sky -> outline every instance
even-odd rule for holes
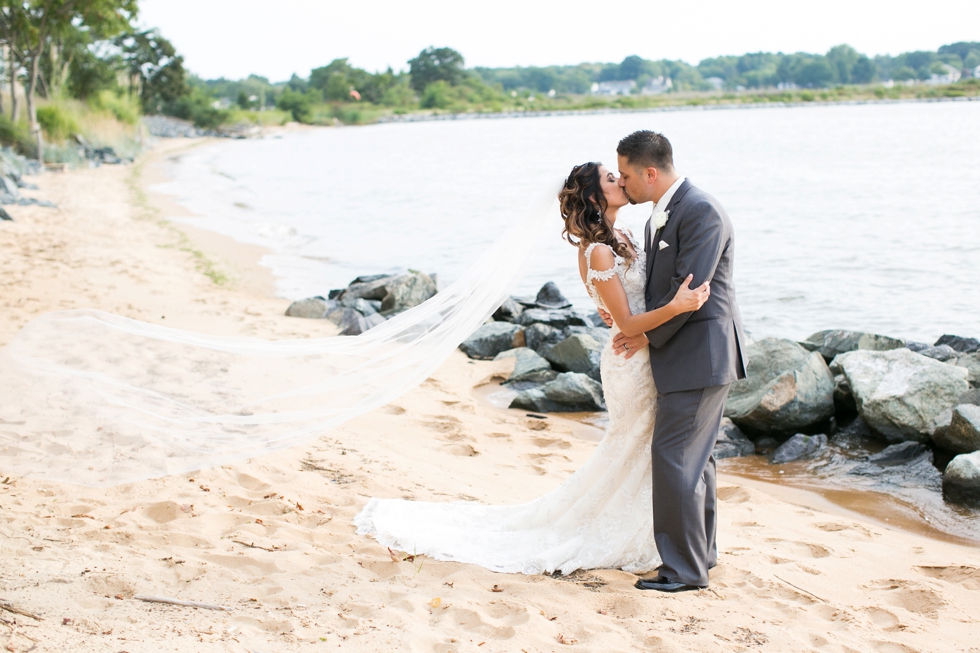
[[[707,57],[765,51],[822,53],[843,42],[870,56],[932,49],[957,41],[980,41],[980,0],[823,0],[819,2],[798,0],[640,0],[605,2],[598,0],[495,0],[480,3],[461,0],[344,0],[140,0],[140,24],[159,28],[185,58],[185,68],[204,78],[242,78],[253,73],[280,82],[295,73],[303,77],[336,58],[348,57],[353,65],[369,70],[407,69],[406,61],[430,45],[451,47],[462,53],[468,66],[496,67],[566,65],[584,62],[617,62],[633,54],[649,59],[679,59],[694,64]]]

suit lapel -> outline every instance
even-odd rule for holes
[[[689,179],[685,179],[675,192],[665,210],[668,214],[668,223],[662,228],[657,230],[650,241],[650,248],[647,259],[647,283],[648,287],[651,278],[655,260],[660,249],[659,244],[660,238],[663,233],[671,223],[675,207],[693,185],[691,183]],[[648,222],[648,229],[653,228],[649,220]]]

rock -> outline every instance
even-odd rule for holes
[[[471,358],[481,360],[492,360],[501,352],[523,346],[518,336],[523,337],[523,329],[518,325],[506,322],[491,322],[481,326],[458,347]]]
[[[509,407],[540,412],[576,412],[605,410],[601,385],[586,375],[572,372],[567,372],[558,375],[554,380],[539,387],[519,392]]]
[[[918,353],[924,350],[932,347],[933,346],[926,343],[916,342],[907,342],[905,347],[912,351]]]
[[[872,434],[869,427],[859,415],[851,423],[837,431],[830,439],[831,443],[843,449],[847,449],[864,448],[873,438]]]
[[[544,383],[554,380],[558,373],[551,369],[550,363],[530,348],[522,347],[504,351],[495,356],[494,360],[500,360],[508,358],[516,358],[514,370],[505,383],[525,382]]]
[[[332,289],[328,291],[327,299],[336,299],[340,297],[344,293],[346,289]]]
[[[973,338],[966,338],[953,335],[943,335],[936,341],[935,346],[948,346],[960,353],[969,353],[980,352],[980,340]]]
[[[534,350],[540,354],[548,347],[561,341],[565,336],[562,330],[559,330],[544,324],[532,324],[526,327],[524,331],[526,346]]]
[[[588,333],[579,333],[572,335],[556,344],[546,347],[542,355],[549,362],[558,370],[568,372],[576,372],[586,374],[596,381],[601,382],[599,367],[604,343],[598,340]]]
[[[952,407],[957,398],[969,389],[966,379],[967,373],[965,369],[942,363],[902,348],[888,351],[853,351],[840,355],[837,360],[848,379],[860,414],[870,427],[892,442],[911,440],[927,442],[930,434],[935,428],[934,420],[944,411]]]
[[[921,443],[912,441],[908,441],[888,446],[878,453],[868,456],[866,461],[883,467],[907,464],[919,458],[924,456],[928,457],[930,462],[932,461],[932,452],[929,447]]]
[[[780,444],[778,440],[772,437],[766,436],[756,440],[755,443],[756,453],[763,454],[768,454],[778,448]]]
[[[796,434],[777,448],[770,459],[773,464],[782,464],[806,458],[812,458],[826,447],[828,439],[824,433],[810,436],[802,434]]]
[[[918,351],[919,354],[940,361],[945,362],[955,358],[960,354],[957,351],[948,345],[941,345],[937,346],[927,347]]]
[[[587,316],[588,321],[590,321],[594,327],[606,329],[609,329],[608,325],[604,322],[598,311],[594,311]]]
[[[951,460],[943,474],[942,483],[944,497],[951,502],[965,504],[980,507],[980,451],[958,455]]]
[[[16,197],[19,193],[19,187],[15,179],[6,176],[0,175],[0,192],[8,194]]]
[[[320,296],[317,296],[309,298],[295,301],[286,309],[285,316],[305,318],[313,318],[317,319],[324,318],[329,311],[336,307],[336,302],[329,301]]]
[[[531,308],[523,311],[520,315],[515,318],[514,322],[523,326],[528,326],[535,323],[541,324],[545,324],[554,328],[563,329],[569,326],[579,326],[592,327],[593,325],[581,315],[572,309],[551,310],[536,308]]]
[[[857,350],[865,350],[884,351],[904,347],[905,343],[903,340],[875,334],[843,330],[827,330],[815,333],[808,337],[806,341],[815,348],[810,351],[819,351],[828,362],[842,353]]]
[[[965,368],[968,372],[968,382],[975,387],[980,385],[980,353],[973,353],[960,356],[955,363],[956,366]]]
[[[720,426],[718,438],[714,447],[713,455],[716,460],[733,457],[740,457],[754,454],[756,450],[755,446],[729,418],[723,418]]]
[[[959,454],[972,452],[980,450],[980,406],[965,404],[956,406],[951,412],[949,424],[935,430],[932,436],[933,442],[942,449]]]
[[[0,220],[11,221],[13,221],[13,219],[6,210],[1,207],[0,208]]]
[[[35,198],[25,198],[21,197],[23,198],[18,199],[16,203],[21,206],[26,206],[33,205],[46,207],[51,208],[57,208],[57,205],[53,202],[49,200],[39,200]]]
[[[377,325],[385,322],[385,318],[377,313],[371,314],[366,316],[351,308],[343,308],[344,312],[339,324],[341,330],[339,335],[346,336],[356,336],[367,331]]]
[[[789,340],[767,338],[746,346],[746,354],[749,360],[747,378],[732,384],[724,414],[741,427],[764,433],[784,432],[802,428],[825,420],[834,414],[834,380],[822,356],[817,352],[807,352],[801,345]]]
[[[537,294],[535,300],[536,306],[546,309],[557,309],[570,308],[572,305],[562,294],[554,282],[549,281],[543,285]]]
[[[359,277],[352,282],[338,297],[338,299],[350,297],[351,299],[358,298],[377,300],[383,300],[388,293],[386,284],[390,279],[394,279],[397,275],[371,275],[369,276]]]
[[[340,306],[352,308],[365,316],[378,313],[382,305],[381,301],[375,300],[370,300],[359,297],[346,297],[346,296],[338,302]]]
[[[493,314],[492,317],[495,321],[500,321],[513,322],[523,311],[525,308],[511,297],[508,297]]]
[[[380,313],[386,317],[400,313],[418,305],[437,294],[438,290],[436,284],[428,275],[417,272],[413,272],[406,275],[401,275],[385,282],[387,293],[382,299]]]
[[[849,384],[844,374],[837,374],[834,378],[835,387],[833,393],[834,404],[836,413],[852,413],[856,412],[856,404]]]

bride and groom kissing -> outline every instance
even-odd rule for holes
[[[582,281],[613,333],[601,355],[600,369],[609,416],[608,431],[589,460],[556,489],[530,502],[513,506],[489,506],[470,502],[432,503],[373,498],[355,518],[359,533],[375,536],[381,544],[439,559],[478,564],[494,571],[529,574],[613,567],[641,575],[658,569],[656,577],[636,580],[637,589],[677,592],[708,587],[709,571],[717,562],[716,468],[712,453],[731,382],[745,377],[744,336],[733,283],[734,237],[731,221],[718,201],[675,171],[671,144],[662,134],[644,130],[625,136],[617,146],[619,177],[599,162],[574,166],[559,195],[565,240],[576,246]],[[655,204],[641,241],[615,223],[620,207],[647,202]]]

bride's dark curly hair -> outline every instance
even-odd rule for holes
[[[574,166],[558,196],[561,214],[565,225],[561,236],[571,244],[578,247],[585,247],[592,243],[600,243],[608,245],[614,252],[628,261],[632,258],[630,251],[626,244],[617,240],[612,227],[605,218],[607,203],[602,187],[599,169],[601,164],[597,161]]]

